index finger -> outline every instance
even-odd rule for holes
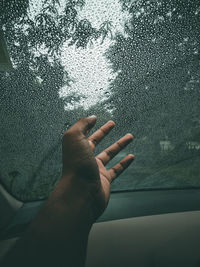
[[[110,120],[106,123],[96,131],[89,137],[88,136],[88,140],[91,146],[92,150],[94,150],[97,144],[99,144],[102,139],[114,128],[115,124],[115,122],[111,120]]]

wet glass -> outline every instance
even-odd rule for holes
[[[0,24],[3,31],[14,70],[0,73],[0,181],[17,198],[26,201],[41,199],[47,197],[61,176],[61,138],[64,132],[81,117],[95,114],[98,118],[94,131],[109,120],[115,121],[116,125],[112,131],[97,147],[95,156],[129,131],[135,136],[134,141],[117,155],[106,167],[111,167],[129,153],[134,153],[136,160],[112,183],[111,191],[155,189],[160,188],[188,188],[200,186],[200,23],[200,0],[149,1],[141,0],[107,0],[102,1],[88,0],[57,0],[29,1],[16,0],[18,1],[5,1],[0,4]]]

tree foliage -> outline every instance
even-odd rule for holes
[[[88,19],[78,19],[78,13],[85,4],[85,0],[66,0],[62,6],[59,0],[46,0],[42,1],[41,9],[36,10],[36,14],[30,13],[30,3],[35,4],[35,2],[16,0],[3,0],[0,4],[0,24],[3,30],[10,54],[14,67],[14,71],[7,73],[0,73],[0,98],[1,104],[0,109],[2,115],[0,121],[0,135],[1,139],[0,144],[0,173],[1,179],[4,184],[14,195],[23,200],[30,200],[35,198],[47,196],[51,186],[60,178],[60,158],[61,136],[66,126],[75,122],[70,111],[65,111],[64,106],[66,102],[79,102],[82,97],[80,94],[71,93],[66,99],[59,98],[59,89],[66,85],[70,88],[71,78],[62,64],[61,57],[62,45],[68,41],[68,45],[73,45],[85,49],[88,43],[110,34],[108,26],[106,22],[97,29],[92,26]],[[84,115],[84,110],[79,110],[80,113],[76,112],[76,120]],[[13,176],[12,173],[18,174]]]
[[[138,164],[153,170],[154,166],[161,168],[183,161],[183,166],[186,160],[193,153],[199,157],[199,151],[188,151],[187,142],[193,140],[200,141],[200,56],[200,6],[198,0],[192,1],[184,0],[168,1],[140,0],[136,1],[128,0],[121,0],[122,10],[129,13],[129,18],[125,24],[125,34],[118,33],[113,44],[108,50],[106,54],[114,73],[117,74],[115,79],[110,83],[111,97],[104,103],[109,105],[111,101],[114,109],[114,117],[120,124],[121,131],[133,131],[136,137],[134,143],[134,149]],[[168,140],[173,144],[174,148],[172,152],[161,154],[160,140]]]
[[[128,118],[133,117],[136,128],[141,128],[141,121],[145,120],[144,135],[149,131],[149,127],[164,131],[159,133],[160,138],[165,138],[166,135],[172,138],[178,139],[184,128],[185,122],[189,120],[194,116],[198,117],[199,111],[199,72],[200,28],[199,1],[180,1],[121,1],[123,10],[129,11],[130,18],[125,25],[125,31],[126,35],[118,34],[116,38],[116,42],[112,45],[106,54],[111,64],[113,71],[118,75],[111,84],[112,96],[107,102],[112,100],[116,107],[115,116],[121,116],[120,112],[123,107],[124,112],[124,116]],[[152,131],[152,136],[159,137]],[[162,128],[160,123],[165,123]]]

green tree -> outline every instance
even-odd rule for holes
[[[200,59],[198,51],[200,50],[200,17],[198,12],[199,8],[199,2],[176,1],[164,1],[160,2],[154,1],[122,1],[122,8],[130,13],[130,19],[125,25],[125,29],[126,35],[118,34],[115,42],[106,53],[107,57],[111,64],[113,71],[118,75],[111,84],[112,97],[106,102],[112,101],[116,108],[114,116],[119,118],[123,108],[123,116],[128,119],[120,120],[125,124],[131,119],[134,123],[135,131],[145,136],[153,126],[157,132],[153,131],[151,137],[162,138],[168,136],[176,141],[180,138],[180,133],[185,127],[185,122],[191,119],[191,116],[199,116],[199,63]],[[191,83],[191,79],[193,79],[193,88],[188,89],[185,87]],[[141,122],[145,123],[145,127],[141,127]]]
[[[155,1],[151,0],[127,1],[121,0],[122,10],[129,13],[129,18],[125,24],[125,34],[118,33],[113,44],[106,53],[106,55],[116,76],[110,85],[111,96],[104,104],[111,102],[115,109],[113,115],[120,124],[120,130],[133,131],[135,134],[134,148],[137,160],[137,165],[140,161],[142,167],[150,168],[168,166],[173,163],[183,160],[183,165],[185,159],[192,155],[186,148],[187,141],[192,139],[199,140],[200,132],[199,122],[200,106],[200,75],[200,58],[199,54],[200,50],[200,10],[199,1],[182,1],[178,0],[174,1]],[[165,154],[161,154],[159,141],[170,139],[175,148],[172,153]]]
[[[64,111],[65,102],[80,102],[80,95],[73,93],[63,100],[59,96],[59,89],[65,86],[70,87],[70,83],[71,79],[61,62],[61,54],[62,46],[67,40],[69,45],[75,45],[84,49],[88,43],[99,38],[104,39],[109,32],[108,22],[101,25],[99,29],[95,29],[87,19],[82,20],[78,19],[78,12],[84,5],[84,0],[66,0],[62,7],[59,0],[44,0],[41,9],[34,17],[30,15],[29,1],[15,0],[9,0],[0,2],[0,24],[3,30],[10,54],[14,67],[14,71],[9,73],[0,73],[0,111],[2,115],[0,121],[0,167],[1,179],[5,186],[17,197],[23,200],[32,200],[39,197],[46,197],[57,179],[59,179],[60,163],[59,153],[61,145],[60,139],[63,132],[73,121],[70,111]],[[82,117],[85,113],[83,109],[80,113],[76,112],[77,117]],[[16,173],[13,177],[12,173]]]

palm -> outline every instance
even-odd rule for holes
[[[109,199],[110,193],[110,185],[113,180],[118,176],[129,166],[132,161],[134,157],[132,154],[131,154],[127,156],[117,164],[110,169],[108,171],[105,166],[108,162],[113,158],[127,145],[133,140],[133,136],[130,134],[126,134],[126,135],[110,146],[103,151],[95,157],[98,166],[101,183],[102,190],[105,203],[107,205]],[[94,151],[96,146],[111,130],[115,125],[114,121],[109,121],[105,124],[88,138],[89,143],[92,150],[93,151]]]

